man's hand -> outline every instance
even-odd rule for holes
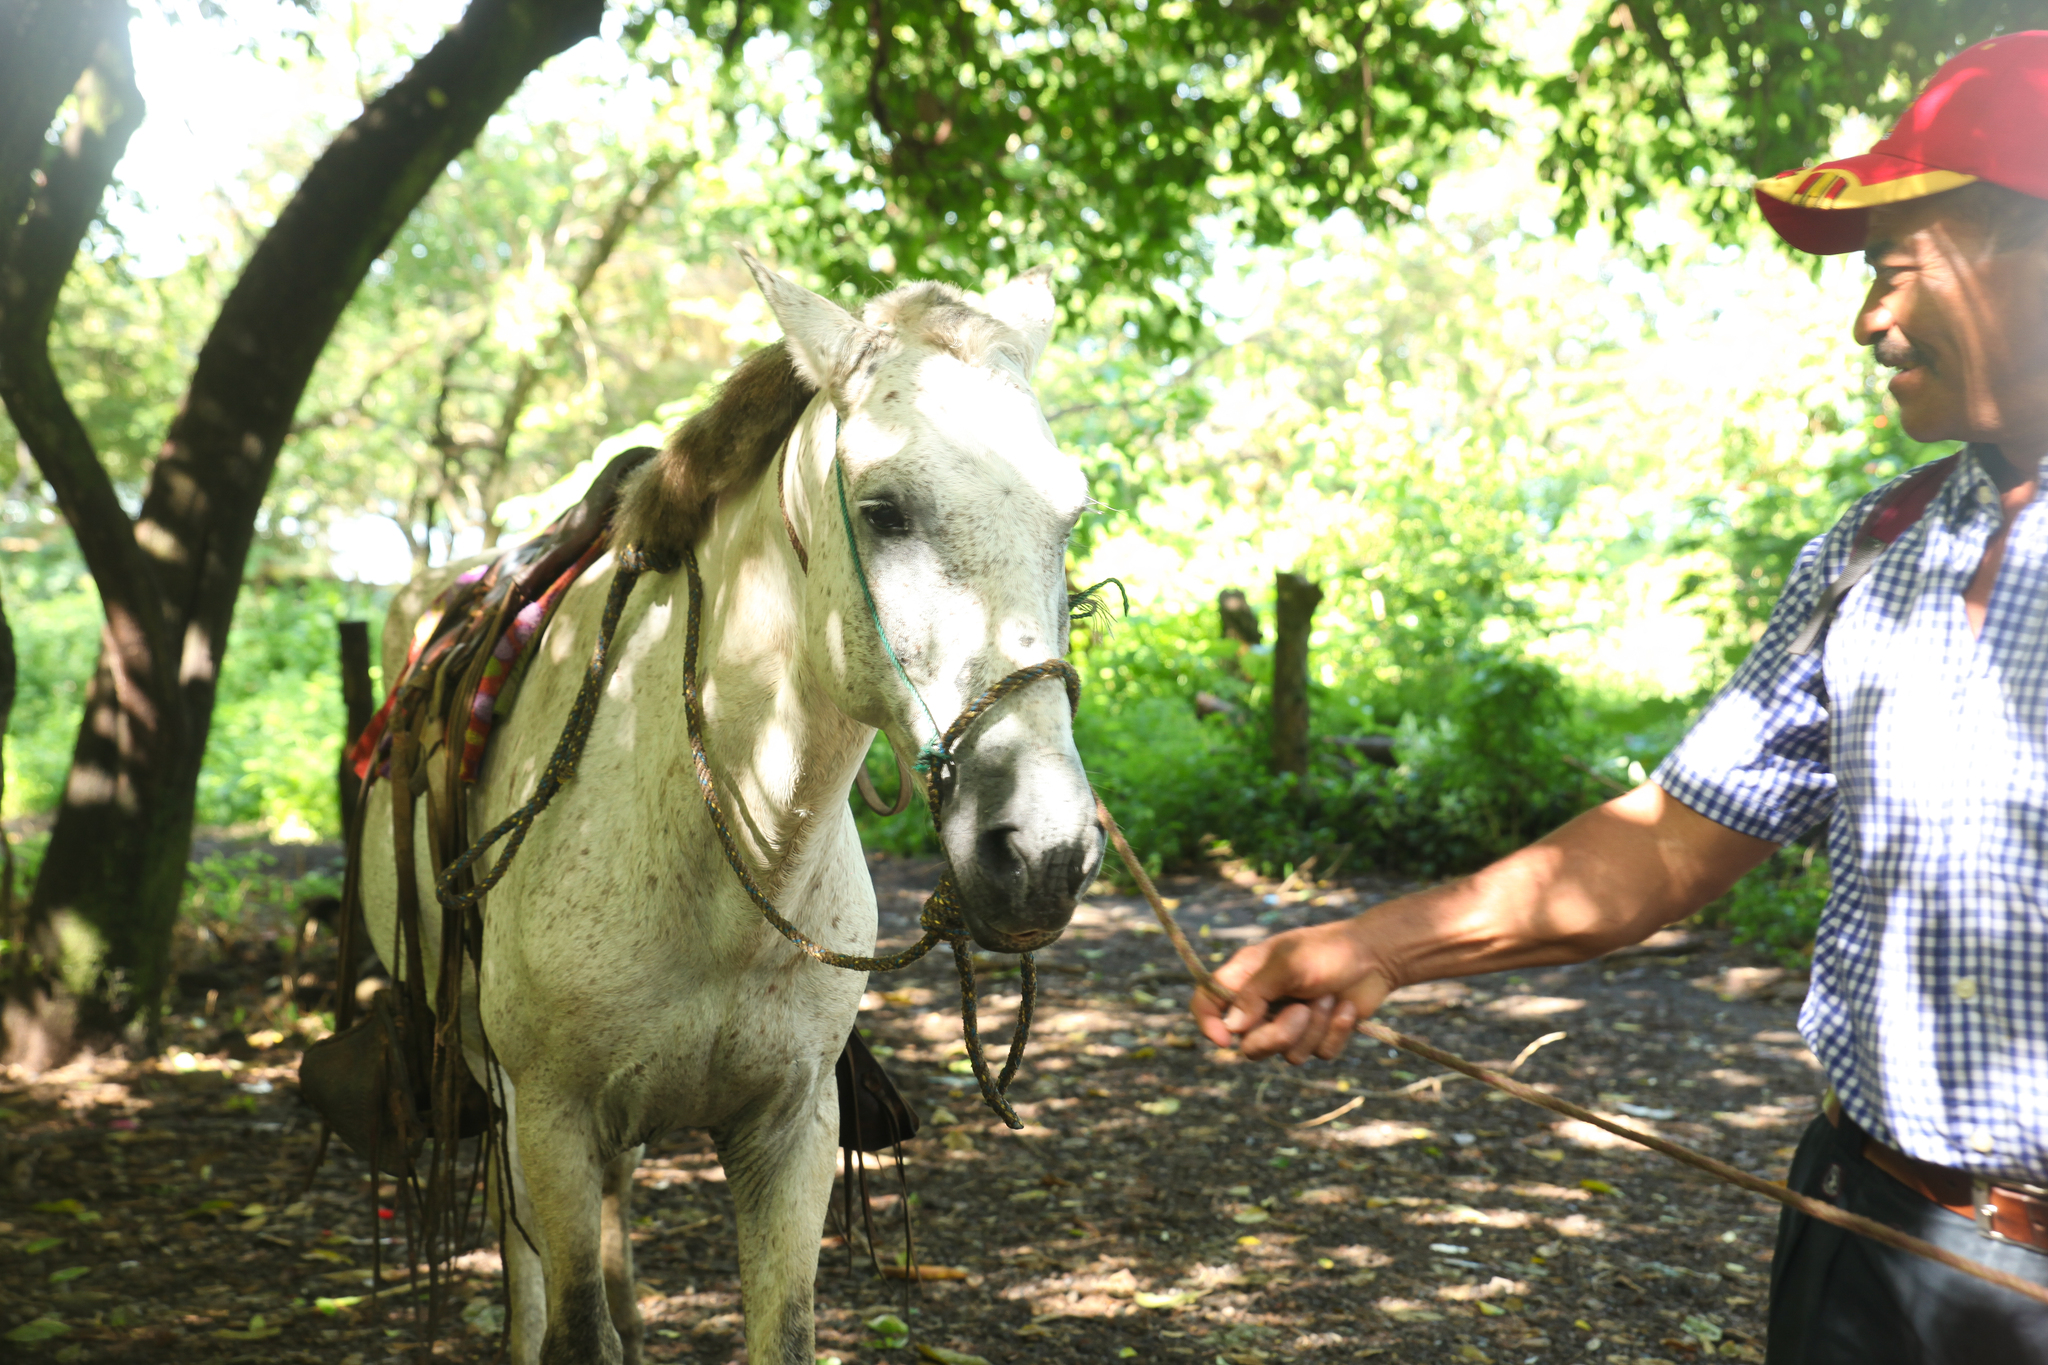
[[[1392,980],[1371,958],[1355,920],[1296,929],[1242,949],[1215,974],[1218,982],[1235,992],[1238,1002],[1227,1011],[1205,992],[1196,991],[1192,1009],[1205,1036],[1220,1047],[1234,1047],[1251,1060],[1282,1053],[1297,1066],[1315,1055],[1329,1061],[1339,1055],[1361,1017],[1371,1016],[1392,988]],[[1268,1019],[1268,1008],[1274,1001],[1294,1000]]]
[[[1239,951],[1216,975],[1239,999],[1229,1012],[1198,991],[1192,1009],[1207,1038],[1255,1060],[1281,1052],[1296,1065],[1313,1056],[1335,1059],[1360,1019],[1373,1013],[1395,987],[1415,982],[1585,960],[1632,942],[1710,902],[1773,852],[1775,845],[1718,825],[1647,782],[1470,877],[1374,906],[1352,920],[1291,931]],[[1285,999],[1292,1002],[1267,1019],[1268,1006]]]

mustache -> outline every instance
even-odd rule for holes
[[[1925,364],[1925,357],[1895,327],[1877,338],[1873,344],[1873,353],[1877,363],[1888,368],[1901,369],[1911,368]]]

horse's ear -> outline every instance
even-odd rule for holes
[[[1051,265],[1040,265],[1017,276],[982,298],[982,310],[1010,326],[1023,337],[1027,350],[1021,357],[1025,374],[1030,374],[1049,341],[1057,315],[1057,303],[1051,287]]]
[[[800,375],[814,387],[840,398],[850,364],[872,338],[873,330],[829,300],[786,279],[763,264],[750,250],[738,249],[783,330],[790,355]]]

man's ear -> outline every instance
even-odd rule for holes
[[[783,330],[791,357],[801,377],[836,400],[842,399],[849,372],[856,358],[882,339],[881,335],[829,300],[790,281],[764,265],[751,251],[743,247],[738,250]]]
[[[984,296],[981,301],[983,311],[1012,327],[1024,340],[1026,349],[1021,356],[1025,376],[1029,377],[1049,341],[1057,317],[1057,303],[1051,287],[1051,265],[1040,265],[1019,275]]]

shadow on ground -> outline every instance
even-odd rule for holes
[[[1624,1144],[1374,1046],[1303,1070],[1247,1062],[1197,1041],[1171,954],[1139,902],[1092,897],[1061,944],[1041,955],[1043,994],[1013,1134],[982,1109],[965,1066],[948,955],[872,983],[862,1022],[927,1126],[905,1152],[920,1261],[958,1276],[915,1285],[880,1278],[836,1231],[824,1239],[818,1295],[820,1358],[855,1365],[918,1361],[920,1344],[1003,1362],[1598,1361],[1627,1365],[1761,1357],[1761,1314],[1776,1208]],[[0,1079],[0,1353],[23,1360],[368,1363],[423,1355],[482,1362],[497,1355],[502,1295],[488,1249],[464,1258],[441,1341],[423,1343],[403,1303],[410,1290],[371,1282],[372,1238],[394,1234],[374,1213],[363,1167],[343,1153],[304,1185],[316,1135],[293,1084],[332,949],[287,961],[295,920],[246,914],[237,924],[192,928],[185,988],[161,1056],[84,1059],[58,1072]],[[1799,986],[1710,933],[1674,931],[1593,965],[1415,988],[1396,997],[1397,1026],[1470,1057],[1504,1064],[1545,1033],[1564,1032],[1525,1063],[1521,1078],[1776,1178],[1821,1086],[1792,1023]],[[729,1199],[708,1141],[680,1132],[653,1147],[640,1173],[638,1262],[649,1358],[723,1365],[744,1360]],[[1296,888],[1240,874],[1168,882],[1186,926],[1214,956],[1278,928],[1348,914],[1400,888],[1368,880]],[[909,943],[934,865],[876,859],[885,944]],[[871,1171],[882,1260],[901,1251],[895,1171]],[[998,972],[984,983],[990,1036],[1007,1037],[1017,981]],[[887,1312],[908,1323],[910,1342],[893,1347],[866,1324]]]

